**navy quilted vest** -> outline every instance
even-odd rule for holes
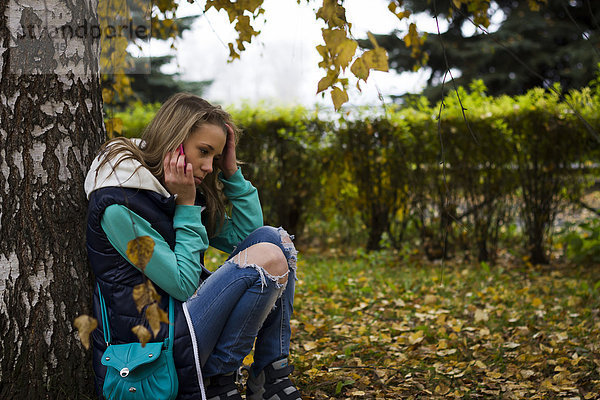
[[[139,340],[130,329],[136,325],[144,323],[149,330],[148,325],[137,310],[132,295],[133,287],[143,282],[143,275],[123,258],[109,242],[100,224],[104,211],[109,205],[120,204],[125,206],[148,221],[173,249],[175,242],[175,233],[172,225],[175,208],[175,200],[173,196],[168,198],[151,191],[114,187],[97,189],[90,195],[88,211],[87,236],[87,248],[89,261],[106,302],[108,316],[113,344],[133,342]],[[191,339],[181,302],[174,299],[175,306],[174,347],[174,355],[179,381],[179,399],[200,399],[200,392]],[[94,317],[98,320],[99,327],[92,332],[93,356],[96,390],[100,398],[106,369],[99,360],[107,346],[104,340],[97,287],[94,285],[93,308]],[[155,286],[161,297],[160,307],[168,313],[168,295],[156,285]],[[151,341],[162,341],[168,334],[167,324],[161,324],[160,333]]]

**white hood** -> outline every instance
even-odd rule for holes
[[[114,162],[108,162],[102,168],[98,169],[99,165],[106,153],[104,152],[95,158],[86,177],[84,186],[87,198],[89,199],[91,193],[95,190],[106,187],[121,187],[154,191],[166,197],[172,196],[152,174],[149,170],[145,168],[135,159],[128,159],[121,162],[116,170],[113,170]],[[121,158],[121,156],[128,153],[124,151],[115,157],[115,161]],[[133,143],[139,146],[141,139],[132,139]]]

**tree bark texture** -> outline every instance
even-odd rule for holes
[[[91,314],[91,277],[85,250],[85,228],[87,203],[83,189],[84,177],[94,155],[105,136],[102,114],[101,92],[98,69],[99,45],[94,39],[77,37],[61,40],[49,37],[43,26],[96,21],[97,0],[74,2],[68,0],[24,1],[0,0],[0,399],[49,399],[88,398],[93,396],[91,352],[83,349],[72,321],[80,314]],[[28,30],[35,36],[32,40],[16,40]]]

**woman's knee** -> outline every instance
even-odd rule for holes
[[[289,272],[288,261],[280,247],[275,244],[268,242],[261,242],[248,247],[237,254],[233,258],[234,262],[243,268],[252,265],[260,267],[269,275],[280,284],[287,283],[287,277]]]

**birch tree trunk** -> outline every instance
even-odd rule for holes
[[[81,313],[91,314],[91,277],[85,251],[86,200],[82,187],[86,170],[100,144],[105,138],[98,68],[99,61],[99,42],[85,35],[65,39],[57,38],[52,28],[65,24],[80,25],[83,21],[92,22],[96,20],[97,0],[74,2],[63,0],[0,0],[0,399],[25,399],[86,398],[93,395],[91,354],[82,348],[72,321]]]

